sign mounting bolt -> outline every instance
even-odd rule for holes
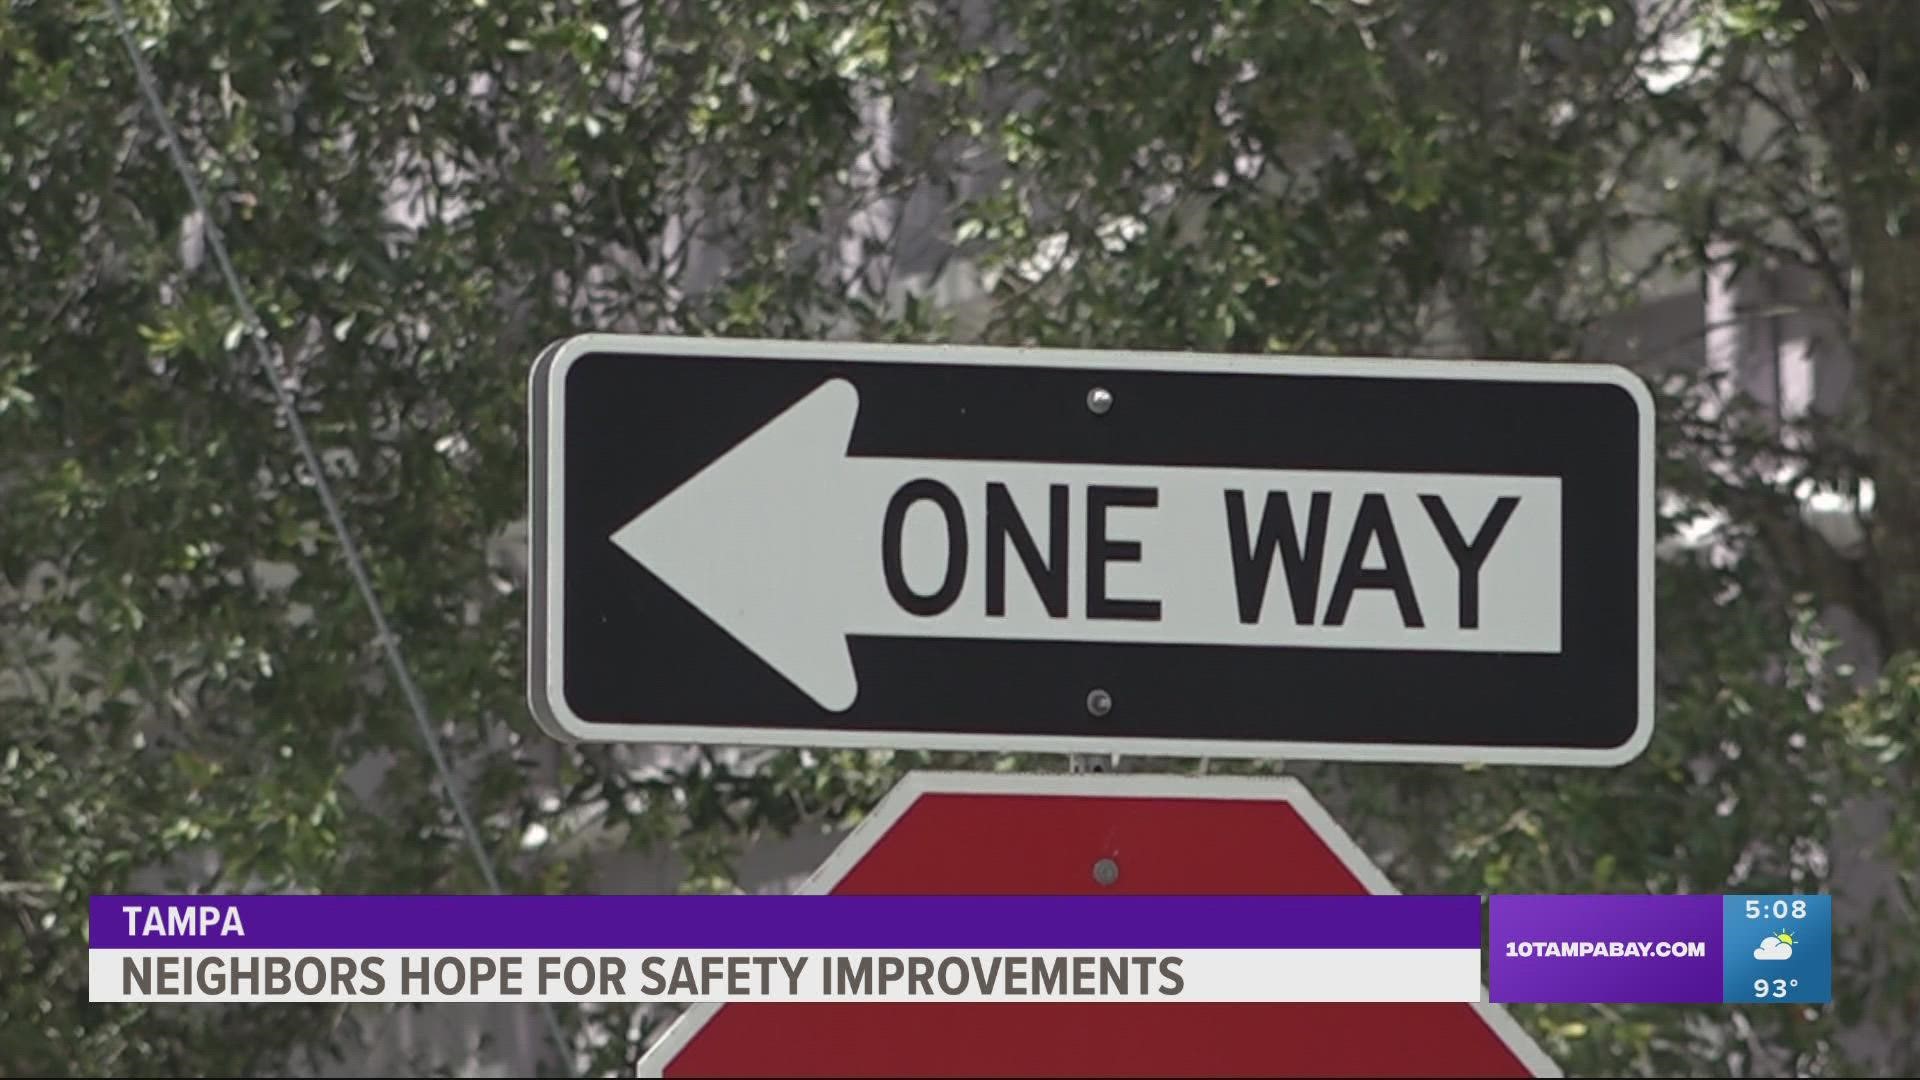
[[[1095,387],[1088,391],[1086,402],[1090,411],[1096,415],[1104,415],[1109,412],[1114,402],[1113,393],[1104,387]]]
[[[1093,717],[1104,717],[1112,710],[1113,700],[1111,694],[1105,690],[1096,688],[1087,694],[1086,705],[1087,710]]]
[[[1116,883],[1119,876],[1119,868],[1116,860],[1109,858],[1101,858],[1094,863],[1092,870],[1093,877],[1097,884],[1104,887],[1109,887]]]

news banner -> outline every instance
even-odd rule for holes
[[[637,1002],[824,1001],[1825,1003],[1831,999],[1831,899],[1820,895],[1175,896],[526,896],[93,896],[90,908],[90,997],[95,1002]]]

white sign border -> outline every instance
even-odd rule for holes
[[[790,341],[585,333],[550,345],[532,367],[529,386],[531,511],[528,634],[529,706],[540,728],[564,742],[660,743],[1015,753],[1045,753],[1493,765],[1621,766],[1642,754],[1654,729],[1654,405],[1645,384],[1629,370],[1615,365],[1289,356]],[[1624,744],[1609,748],[1466,746],[878,731],[807,727],[769,728],[674,724],[603,724],[573,713],[564,693],[564,479],[565,381],[574,361],[593,353],[793,360],[803,362],[934,364],[1141,371],[1198,374],[1241,374],[1612,385],[1628,393],[1639,416],[1637,596],[1638,645],[1635,730]]]
[[[1190,777],[1152,774],[1007,774],[916,771],[905,775],[874,808],[795,891],[798,895],[827,895],[905,815],[922,796],[936,794],[1020,795],[1106,798],[1207,799],[1280,802],[1291,806],[1361,884],[1373,895],[1400,895],[1397,888],[1297,779],[1289,777]],[[1472,1004],[1479,1016],[1534,1077],[1562,1078],[1562,1070],[1500,1005],[1487,1002],[1484,986],[1481,1001]],[[658,1077],[724,1005],[710,1002],[692,1005],[645,1051],[636,1068],[639,1077]]]

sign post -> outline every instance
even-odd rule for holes
[[[529,700],[552,734],[581,740],[1616,766],[1640,753],[1652,731],[1652,413],[1645,386],[1615,367],[762,342],[591,335],[551,347],[532,372],[533,572]]]
[[[1220,1076],[1559,1076],[1558,1068],[1499,1006],[1480,1003],[741,1003],[693,1005],[639,1063],[642,1076],[1195,1075]],[[919,773],[906,776],[798,891],[815,894],[1069,895],[1074,894],[1394,894],[1394,887],[1295,780],[1277,778]]]

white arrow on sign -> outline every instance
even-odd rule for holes
[[[846,639],[852,636],[1557,654],[1561,639],[1561,490],[1559,478],[863,457],[847,454],[860,399],[852,382],[833,378],[815,389],[611,535],[615,544],[824,708],[842,712],[857,698],[858,682]]]

